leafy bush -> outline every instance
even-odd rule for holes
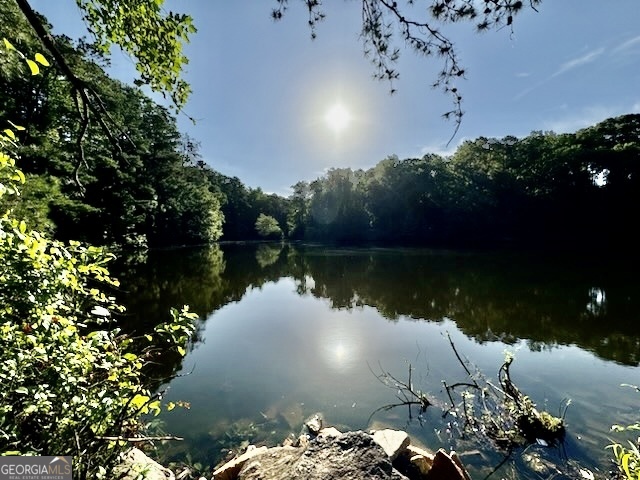
[[[124,439],[139,435],[144,427],[143,415],[160,412],[160,401],[145,384],[144,367],[161,348],[184,356],[186,343],[194,330],[193,315],[185,306],[181,311],[172,310],[172,322],[157,326],[152,334],[132,339],[113,326],[113,317],[124,311],[106,291],[119,283],[110,277],[106,265],[114,257],[103,249],[72,242],[65,244],[31,229],[24,220],[14,216],[7,206],[15,204],[25,177],[8,153],[16,144],[17,132],[22,128],[10,123],[0,135],[0,385],[0,455],[73,455],[76,478],[105,477],[128,444]],[[34,75],[33,61],[27,64]]]
[[[277,221],[274,217],[260,213],[255,223],[255,229],[259,235],[265,238],[281,238],[283,233]]]
[[[606,447],[612,449],[615,462],[622,478],[629,480],[636,480],[640,479],[640,454],[639,445],[640,439],[637,439],[635,443],[631,441],[628,442],[629,446],[627,447],[618,442],[615,442]],[[635,423],[627,426],[619,425],[614,425],[610,428],[615,432],[629,432],[640,431],[640,422]],[[622,386],[633,388],[636,392],[640,392],[640,388],[633,385],[623,384]]]

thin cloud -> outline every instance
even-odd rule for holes
[[[563,74],[578,67],[585,65],[594,61],[603,54],[605,50],[603,46],[586,54],[582,56],[568,61],[562,64],[559,68],[555,73],[550,76],[553,78]]]
[[[630,49],[635,46],[638,45],[640,46],[640,35],[639,35],[624,42],[613,49],[612,52],[614,54],[618,54]]]
[[[593,62],[605,52],[605,47],[600,47],[581,56],[568,61],[562,64],[553,74],[521,92],[514,97],[514,100],[519,100],[534,90],[547,83],[552,79],[564,74],[574,69]]]

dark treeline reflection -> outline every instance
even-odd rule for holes
[[[225,245],[208,249],[183,249],[151,252],[145,262],[126,266],[126,285],[130,286],[121,299],[128,307],[127,324],[147,328],[165,318],[170,307],[187,304],[203,318],[225,305],[241,299],[247,290],[284,277],[295,278],[297,292],[328,300],[332,308],[347,309],[368,306],[375,308],[389,321],[397,321],[401,318],[437,322],[451,318],[466,335],[479,342],[498,341],[513,343],[523,339],[534,350],[573,344],[593,352],[602,358],[634,366],[640,362],[639,281],[633,274],[634,266],[622,261],[606,261],[597,257],[493,252],[466,252],[413,249],[333,249],[275,244]]]

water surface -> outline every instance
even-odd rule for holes
[[[405,407],[374,413],[380,406],[396,402],[395,391],[384,386],[375,376],[384,370],[405,381],[411,365],[415,387],[444,402],[441,381],[455,382],[466,377],[448,341],[449,335],[460,353],[489,378],[494,379],[507,351],[515,353],[512,380],[540,406],[555,414],[571,399],[566,415],[567,433],[565,442],[556,448],[529,447],[526,453],[538,453],[558,465],[575,462],[588,468],[608,468],[608,454],[603,448],[611,441],[610,424],[634,420],[639,395],[619,384],[640,384],[639,282],[633,262],[593,256],[538,253],[432,251],[419,249],[348,249],[262,245],[228,245],[211,249],[152,252],[146,263],[127,269],[129,323],[142,327],[154,324],[171,306],[187,303],[202,317],[197,338],[182,364],[168,362],[163,374],[179,373],[169,384],[165,399],[189,401],[191,409],[177,409],[161,416],[165,431],[185,437],[185,442],[168,447],[167,456],[181,460],[188,450],[191,459],[214,465],[227,449],[247,442],[277,444],[290,434],[298,434],[306,416],[322,411],[328,423],[344,430],[387,426],[408,429],[414,441],[433,449],[480,450],[465,460],[478,479],[502,459],[488,444],[480,445],[458,439],[451,417],[444,420],[438,407],[428,410],[422,421],[410,420]],[[534,477],[519,451],[501,468],[501,476]]]

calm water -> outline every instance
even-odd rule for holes
[[[127,267],[121,278],[131,287],[126,297],[131,323],[141,330],[155,323],[170,307],[188,303],[202,318],[197,338],[182,365],[168,362],[159,374],[183,374],[170,382],[164,399],[189,401],[191,409],[176,409],[161,416],[164,431],[185,437],[185,442],[171,445],[165,453],[172,459],[183,459],[187,450],[192,460],[214,465],[227,449],[247,442],[277,444],[290,433],[298,434],[306,416],[322,411],[327,422],[345,430],[385,426],[408,429],[414,441],[433,449],[442,447],[480,451],[464,458],[474,476],[480,479],[502,459],[487,444],[479,445],[451,435],[439,409],[429,409],[422,422],[410,421],[405,407],[371,414],[382,405],[396,402],[395,391],[384,386],[374,375],[383,369],[404,380],[411,363],[415,387],[444,402],[441,380],[452,382],[466,378],[446,338],[449,333],[459,352],[493,380],[507,350],[515,353],[511,379],[540,406],[557,415],[568,398],[572,400],[566,414],[567,436],[560,447],[530,446],[525,453],[537,453],[557,466],[576,463],[592,469],[608,469],[606,446],[611,441],[610,424],[634,420],[640,396],[620,383],[640,384],[640,306],[638,269],[633,261],[606,259],[598,256],[439,251],[412,249],[340,249],[270,245],[233,245],[204,250],[177,250],[151,253],[145,263]],[[517,451],[494,478],[518,476],[536,478],[527,468],[524,453]]]

